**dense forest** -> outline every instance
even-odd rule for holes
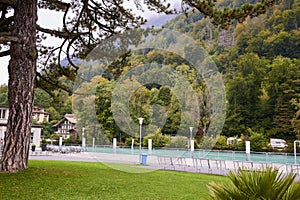
[[[227,116],[222,135],[229,137],[248,135],[250,136],[250,140],[263,141],[270,138],[282,138],[288,140],[299,139],[300,121],[300,33],[299,25],[300,17],[300,2],[296,0],[284,0],[273,9],[268,11],[267,14],[252,19],[248,19],[245,23],[233,25],[227,30],[222,30],[209,24],[209,19],[203,18],[201,14],[195,13],[191,14],[188,19],[182,16],[176,19],[176,23],[171,23],[166,26],[184,32],[201,41],[210,53],[222,74],[226,85],[227,107]],[[268,145],[261,144],[257,151]],[[229,0],[222,3],[228,5]]]
[[[251,150],[261,151],[268,150],[268,138],[281,138],[290,141],[300,138],[300,5],[300,0],[283,0],[265,14],[258,17],[246,20],[246,22],[233,24],[225,30],[213,25],[208,18],[195,11],[175,18],[168,22],[164,27],[187,34],[197,42],[202,45],[212,58],[223,78],[226,90],[226,118],[222,133],[214,148],[221,149],[235,148],[242,151],[244,145],[226,146],[226,137],[239,137],[243,140],[246,135],[255,143]],[[78,125],[79,131],[89,123],[91,113],[95,111],[97,122],[92,123],[86,133],[89,141],[92,137],[98,138],[98,144],[107,144],[114,136],[124,143],[130,144],[132,136],[137,135],[139,130],[130,130],[133,134],[128,134],[117,125],[113,115],[112,94],[115,87],[122,88],[126,91],[126,82],[131,82],[138,89],[130,96],[129,103],[130,115],[134,122],[138,122],[137,118],[141,116],[145,118],[144,124],[148,126],[144,134],[144,141],[149,138],[154,139],[154,146],[182,147],[186,144],[182,136],[189,136],[189,118],[190,112],[185,112],[180,103],[169,87],[155,84],[142,85],[131,76],[125,78],[122,76],[140,65],[151,64],[152,78],[155,78],[155,72],[159,71],[162,65],[167,66],[164,70],[176,79],[178,75],[174,71],[183,76],[197,93],[197,103],[190,99],[186,99],[186,104],[190,107],[197,107],[201,110],[199,119],[194,125],[194,134],[198,147],[205,147],[206,128],[210,125],[211,113],[209,103],[209,93],[203,77],[199,77],[191,65],[183,59],[171,53],[150,49],[132,52],[130,56],[121,62],[116,62],[110,66],[106,75],[96,76],[83,86],[81,90],[95,89],[95,97],[86,97],[85,101],[89,101],[93,98],[96,105],[84,109],[81,113],[77,107],[75,113],[79,120]],[[43,108],[50,113],[50,123],[45,124],[44,135],[48,137],[53,133],[50,127],[66,114],[74,112],[72,108],[72,100],[77,106],[84,105],[69,92],[62,89],[47,91],[35,88],[35,104]],[[254,3],[255,0],[224,0],[218,1],[221,6],[237,7],[245,3]],[[0,89],[0,105],[7,104],[7,86],[3,85]],[[64,76],[59,79],[65,83],[66,87],[73,88],[72,82],[68,81]],[[170,45],[172,37],[166,36],[166,45]],[[114,105],[122,113],[124,108],[119,105]],[[174,84],[175,88],[184,92],[179,85]],[[151,123],[151,119],[155,119],[158,123]],[[175,139],[170,136],[181,135]],[[192,52],[187,46],[187,51]],[[122,83],[119,78],[123,78]],[[181,132],[177,130],[186,130]]]

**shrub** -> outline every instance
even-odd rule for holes
[[[256,133],[252,133],[249,139],[250,139],[251,149],[251,151],[255,151],[259,152],[263,151],[266,147],[265,143],[265,139],[263,135],[261,134]]]
[[[186,148],[187,146],[188,139],[186,137],[182,136],[174,136],[176,137],[171,137],[170,140],[166,146],[170,148]]]
[[[132,140],[133,138],[131,137],[127,138],[126,138],[125,142],[126,146],[131,146],[132,144]],[[138,138],[134,138],[134,145],[134,146],[138,146],[139,144]]]
[[[214,149],[223,150],[229,149],[228,148],[227,141],[227,137],[225,136],[220,136],[218,137],[217,138],[217,139],[216,143],[214,147]]]
[[[230,182],[225,184],[220,184],[213,182],[208,185],[209,192],[212,199],[221,200],[244,199],[256,199],[285,200],[289,200],[300,199],[300,184],[295,182],[294,182],[296,175],[292,173],[286,175],[273,168],[269,168],[251,171],[240,168],[236,173],[230,171],[229,174]]]
[[[211,149],[213,148],[215,144],[217,139],[212,137],[204,136],[202,139],[201,143],[197,145],[200,147],[198,148],[205,149]]]
[[[248,130],[251,135],[249,139],[250,141],[251,147],[251,151],[262,152],[262,151],[266,151],[268,148],[268,143],[266,139],[262,134],[255,132],[250,129],[248,129]]]
[[[155,133],[157,134],[152,134],[148,135],[144,138],[143,139],[143,146],[148,146],[148,139],[152,139],[152,147],[165,147],[170,140],[170,137],[166,135],[164,135],[160,132]]]
[[[240,138],[242,140],[238,141],[237,148],[239,151],[245,151],[246,147],[245,146],[245,139],[243,133]]]

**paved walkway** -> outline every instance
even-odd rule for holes
[[[74,161],[95,162],[112,162],[116,163],[133,164],[139,164],[139,156],[137,155],[122,154],[106,153],[83,152],[79,153],[55,153],[44,151],[46,152],[39,151],[37,152],[31,153],[29,157],[30,160],[57,160]],[[147,164],[153,164],[151,157],[152,156],[148,156]]]
[[[29,157],[30,160],[54,160],[73,161],[96,162],[101,162],[106,163],[107,166],[120,170],[128,172],[136,173],[140,173],[140,171],[134,169],[141,168],[148,169],[153,171],[158,169],[169,170],[183,171],[188,172],[201,173],[205,173],[221,175],[227,175],[230,170],[236,170],[239,168],[256,169],[260,169],[268,166],[275,167],[284,173],[292,172],[297,175],[297,180],[300,180],[300,165],[279,164],[265,163],[250,162],[246,162],[227,160],[219,160],[197,159],[188,158],[168,157],[163,157],[151,156],[151,155],[147,157],[147,166],[139,165],[140,162],[139,155],[109,153],[80,152],[82,153],[57,153],[37,151],[38,152],[31,153]],[[121,167],[121,165],[114,165],[115,163],[130,164],[127,168]]]

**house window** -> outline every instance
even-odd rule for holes
[[[5,119],[6,119],[6,110],[3,110],[2,113],[2,118]]]
[[[30,135],[30,143],[33,143],[33,132],[31,132]]]
[[[0,109],[0,117],[1,119],[5,119],[6,117],[6,110]]]

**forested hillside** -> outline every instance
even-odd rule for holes
[[[220,71],[223,75],[226,85],[227,97],[228,103],[226,124],[223,131],[223,135],[228,136],[238,136],[255,132],[262,134],[267,138],[272,137],[290,139],[294,139],[299,137],[300,91],[300,33],[299,25],[300,19],[300,1],[296,0],[283,0],[280,4],[266,14],[253,19],[249,19],[244,23],[231,26],[228,30],[222,30],[210,24],[208,19],[204,18],[200,13],[191,13],[188,18],[182,16],[169,23],[167,27],[184,32],[203,42],[207,49],[213,57]],[[233,6],[244,3],[245,1],[224,1],[220,4]],[[250,4],[254,1],[248,1]]]
[[[184,33],[194,38],[196,42],[203,45],[206,50],[211,56],[222,74],[226,90],[226,119],[222,134],[223,136],[242,137],[249,134],[251,140],[266,141],[270,138],[282,138],[288,140],[300,139],[300,30],[299,26],[300,18],[300,0],[283,0],[265,14],[252,19],[247,19],[245,23],[231,25],[227,30],[223,30],[211,24],[209,18],[204,18],[202,14],[195,12],[179,16],[167,23],[164,27]],[[205,136],[206,130],[210,123],[211,114],[208,106],[209,96],[206,86],[202,78],[197,76],[195,71],[186,61],[175,55],[157,50],[149,50],[133,52],[130,58],[121,63],[116,62],[108,69],[113,78],[105,76],[96,76],[85,87],[96,87],[96,104],[95,108],[99,125],[103,130],[107,138],[98,139],[104,144],[114,137],[122,137],[122,142],[131,141],[130,136],[120,130],[113,117],[111,106],[112,92],[120,77],[131,69],[144,64],[151,63],[153,74],[159,69],[161,64],[165,65],[183,75],[198,93],[198,104],[189,101],[189,105],[195,104],[202,110],[198,126],[197,143],[201,144],[201,138]],[[189,118],[188,113],[182,113],[178,100],[168,87],[156,85],[139,85],[138,89],[129,101],[130,113],[135,122],[141,116],[145,117],[145,124],[149,124],[152,117],[165,122],[164,127],[152,126],[146,130],[146,138],[157,138],[155,146],[173,145],[169,136],[177,134],[181,116]],[[60,90],[52,91],[52,96],[36,88],[36,105],[43,107],[49,112],[53,123],[66,113],[71,112],[71,97],[68,92]],[[222,6],[237,7],[245,3],[255,3],[255,0],[223,0],[217,2]],[[88,120],[89,113],[77,113],[79,118],[78,130],[85,126]],[[96,136],[100,137],[100,133],[95,126],[86,131],[87,137]],[[5,104],[5,94],[0,94],[0,103]],[[263,150],[265,141],[254,150]],[[221,138],[217,143],[216,149],[223,142],[225,137]],[[131,77],[125,81],[133,81],[132,84],[139,84]],[[6,86],[2,86],[0,92],[6,91]],[[153,104],[159,105],[154,112]],[[187,134],[189,124],[185,124]],[[163,112],[167,113],[164,118]]]
[[[283,1],[280,5],[263,16],[237,25],[234,30],[235,44],[232,48],[226,48],[220,52],[215,50],[214,55],[220,69],[224,74],[226,82],[228,105],[228,111],[226,123],[223,134],[230,136],[246,133],[249,128],[256,132],[263,134],[267,137],[271,137],[291,139],[295,139],[299,132],[299,121],[298,117],[299,113],[300,77],[300,30],[298,24],[300,20],[300,1]]]
[[[283,138],[289,140],[294,140],[300,136],[300,110],[300,31],[298,25],[300,18],[300,1],[284,0],[268,13],[257,18],[249,19],[241,24],[234,24],[225,31],[211,24],[209,19],[196,12],[192,12],[188,16],[182,15],[170,21],[164,27],[185,33],[192,37],[198,42],[204,45],[205,49],[210,53],[223,77],[226,86],[227,104],[227,116],[222,135],[227,136],[238,136],[249,135],[250,139],[267,140],[271,138]],[[99,78],[97,90],[97,116],[100,123],[109,137],[118,137],[118,133],[123,132],[115,124],[110,106],[111,94],[120,74],[124,74],[133,68],[149,62],[158,71],[160,64],[166,65],[184,75],[190,82],[194,90],[199,92],[198,105],[202,111],[200,120],[198,124],[198,131],[205,136],[205,132],[210,123],[211,114],[207,102],[209,101],[206,87],[201,78],[197,77],[191,66],[177,56],[156,50],[149,50],[141,52],[135,52],[131,59],[121,65],[111,67],[110,73],[114,75],[115,79]],[[166,122],[163,128],[152,127],[147,130],[148,137],[161,137],[164,141],[169,140],[162,135],[175,135],[178,130],[181,117],[188,118],[187,113],[183,113],[176,98],[168,88],[153,85],[139,86],[139,89],[130,100],[131,116],[136,122],[138,117],[145,116],[145,124],[150,123],[150,119],[155,117],[151,105],[158,104],[167,113]],[[219,3],[228,6],[239,6],[237,2],[242,3],[246,2],[235,1],[230,4],[228,0]],[[170,45],[172,38],[166,34],[166,46]],[[124,142],[128,136],[122,134]],[[264,145],[255,150],[262,150]],[[186,136],[190,135],[187,130]]]

